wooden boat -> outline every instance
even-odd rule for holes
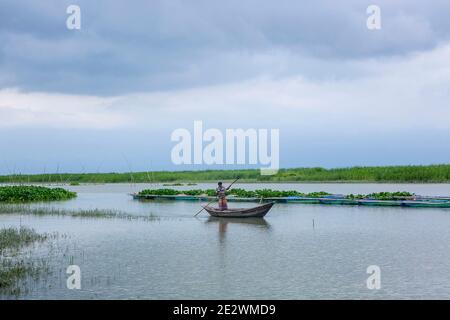
[[[245,218],[264,217],[274,204],[274,201],[266,204],[259,206],[251,208],[239,208],[233,209],[221,210],[217,208],[206,206],[205,209],[211,216],[215,217],[238,218]]]

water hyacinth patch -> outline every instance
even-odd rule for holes
[[[269,189],[247,190],[240,188],[234,188],[226,192],[228,196],[242,198],[280,198],[293,197],[316,198],[326,197],[331,195],[330,193],[322,191],[316,192],[304,193],[293,190],[277,190]],[[139,195],[147,195],[174,196],[178,195],[201,196],[215,196],[216,194],[215,189],[208,189],[204,190],[200,189],[185,190],[163,189],[147,189],[139,192]],[[409,200],[414,199],[415,194],[402,191],[400,192],[381,192],[364,195],[365,194],[356,194],[358,195],[350,194],[345,196],[346,199],[362,199],[385,200]]]
[[[416,194],[402,191],[404,192],[383,192],[373,193],[366,195],[360,195],[362,194],[355,195],[351,194],[346,196],[347,199],[363,199],[384,200],[410,200],[414,198]]]
[[[316,198],[326,196],[331,194],[322,191],[321,192],[303,193],[296,191],[292,190],[282,191],[284,190],[261,189],[252,191],[239,188],[235,188],[227,191],[227,196],[233,196],[241,198],[269,198],[292,197],[311,197]],[[172,196],[180,195],[199,196],[205,195],[208,196],[215,196],[216,194],[215,189],[208,189],[204,190],[200,189],[185,190],[163,189],[146,189],[139,192],[139,195],[149,195]]]
[[[35,202],[42,201],[54,201],[67,200],[77,197],[76,193],[66,190],[62,188],[50,188],[39,186],[4,186],[0,188],[0,202],[13,203]]]

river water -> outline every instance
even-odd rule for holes
[[[148,219],[96,218],[83,218],[56,216],[0,215],[0,227],[25,225],[39,232],[59,233],[58,239],[35,246],[32,257],[48,259],[51,273],[43,279],[26,281],[26,290],[18,297],[25,299],[72,299],[87,298],[110,299],[358,299],[422,299],[427,298],[450,299],[450,209],[434,209],[338,206],[295,204],[276,204],[264,219],[223,220],[211,218],[204,212],[196,218],[192,217],[199,209],[199,202],[138,202],[128,194],[146,188],[158,188],[162,185],[107,184],[99,185],[65,186],[79,193],[77,199],[45,205],[56,208],[77,209],[111,209],[124,211],[131,215],[148,216]],[[299,190],[303,192],[322,191],[344,194],[383,191],[408,191],[423,195],[450,195],[450,184],[240,184],[239,187],[248,189],[263,188]],[[68,290],[66,284],[66,268],[70,265],[79,265],[81,272],[81,290]],[[367,268],[372,265],[380,267],[380,290],[372,290],[367,287]],[[184,188],[213,188],[215,184],[200,184]],[[255,204],[233,203],[229,206],[251,206]]]

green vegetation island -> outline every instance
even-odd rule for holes
[[[226,191],[227,196],[232,196],[240,198],[263,198],[261,199],[272,198],[298,197],[317,198],[331,196],[332,194],[323,191],[304,193],[293,190],[275,190],[269,189],[247,190],[240,188],[234,188]],[[180,195],[197,196],[207,196],[212,197],[217,195],[215,189],[208,189],[204,190],[200,189],[185,190],[163,189],[144,189],[137,194],[140,196],[144,196],[148,195],[155,196],[176,196]],[[384,192],[372,193],[367,195],[357,194],[358,195],[351,194],[343,196],[346,199],[362,199],[385,200],[409,200],[416,196],[412,193],[398,191],[400,192]]]
[[[57,201],[67,200],[75,198],[78,195],[74,192],[69,191],[62,188],[48,188],[40,186],[0,186],[0,203],[17,203],[34,202]]]
[[[259,169],[230,170],[175,171],[160,171],[113,173],[70,173],[36,174],[29,175],[17,174],[0,176],[0,183],[63,183],[76,185],[82,183],[142,183],[211,182],[240,178],[240,182],[332,182],[341,183],[345,182],[356,183],[370,182],[377,183],[450,183],[450,164],[440,164],[438,165],[426,165],[360,167],[337,168],[327,169],[318,167],[312,168],[292,168],[280,169],[277,174],[268,176],[261,175]]]

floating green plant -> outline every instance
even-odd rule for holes
[[[247,190],[239,188],[235,188],[227,191],[227,195],[232,196],[243,198],[265,198],[288,197],[296,196],[301,197],[321,197],[326,196],[331,194],[322,191],[321,192],[303,193],[297,191],[291,190],[287,191],[267,189],[251,190]],[[215,196],[216,193],[214,189],[208,189],[204,190],[200,189],[185,190],[163,189],[146,189],[139,192],[139,195],[154,195],[167,196],[182,195],[199,196],[204,195],[211,196]]]
[[[39,186],[2,186],[0,189],[0,202],[17,203],[31,202],[46,201],[53,201],[68,200],[76,197],[76,193],[66,190],[62,188],[50,188]]]
[[[403,191],[401,192],[383,192],[373,193],[365,195],[359,194],[356,195],[352,194],[346,196],[347,199],[363,199],[384,200],[410,200],[414,198],[415,194]]]

